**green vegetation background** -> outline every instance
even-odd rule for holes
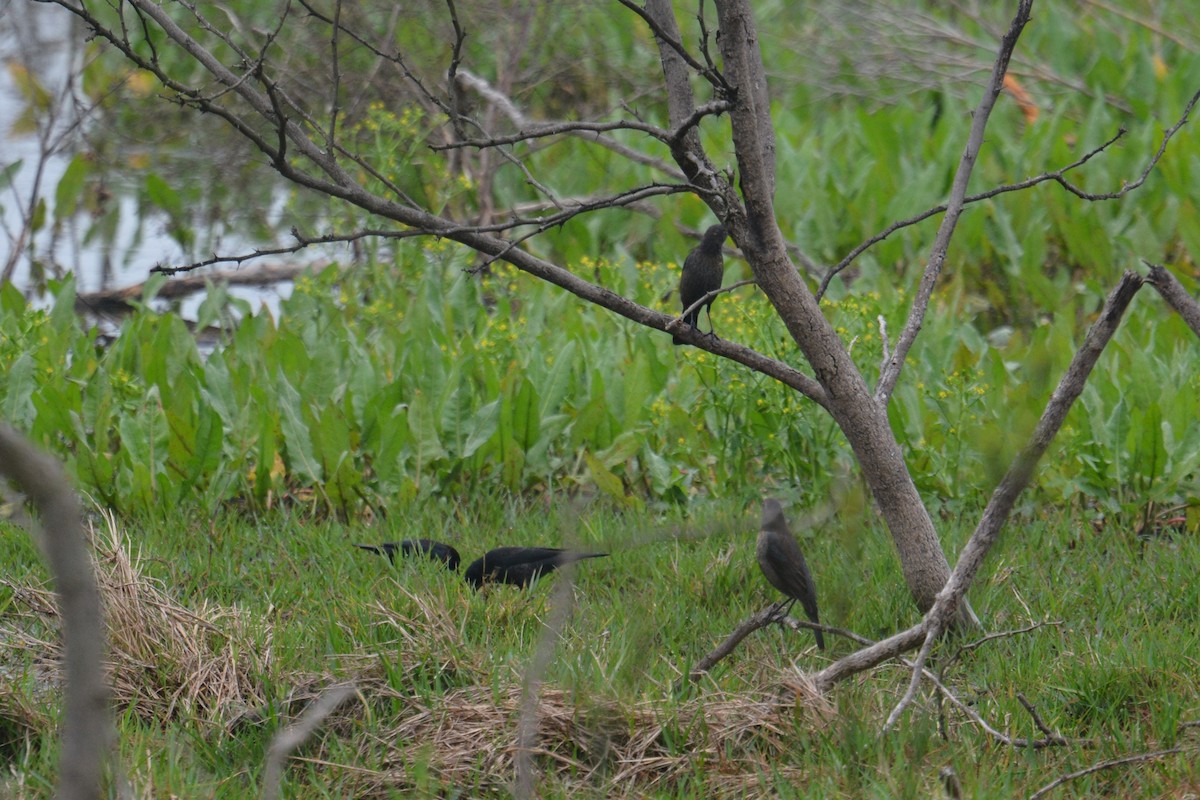
[[[849,498],[836,517],[802,531],[829,622],[879,636],[915,619],[883,530],[859,498],[851,453],[825,414],[776,383],[586,305],[497,263],[478,275],[471,255],[441,241],[369,247],[358,264],[335,264],[299,281],[276,319],[214,289],[200,310],[200,328],[241,316],[215,349],[200,348],[184,322],[147,301],[110,342],[76,315],[74,281],[50,282],[51,304],[32,306],[13,285],[0,287],[0,416],[64,459],[75,482],[100,506],[115,510],[146,558],[144,568],[184,603],[214,602],[246,608],[271,625],[275,654],[257,677],[276,703],[297,672],[338,672],[336,655],[397,648],[424,668],[388,674],[396,690],[437,694],[462,683],[519,681],[547,613],[549,590],[473,597],[459,580],[417,564],[395,572],[347,546],[353,541],[431,535],[454,542],[469,558],[499,543],[582,543],[614,552],[580,570],[579,611],[547,678],[595,697],[670,699],[670,681],[770,596],[751,560],[752,508],[768,492],[820,510],[832,495]],[[839,691],[833,727],[787,731],[791,765],[813,771],[809,785],[778,784],[799,796],[925,796],[941,764],[956,763],[975,796],[1008,796],[1106,756],[1175,742],[1178,722],[1199,716],[1197,485],[1200,456],[1200,344],[1149,290],[1140,294],[1059,437],[972,600],[996,630],[1052,618],[1063,624],[986,648],[959,676],[987,717],[1031,733],[1016,693],[1028,695],[1056,729],[1106,738],[1100,748],[1029,754],[991,751],[981,733],[961,729],[946,743],[922,711],[898,740],[873,735],[904,677],[889,671]],[[1187,126],[1142,188],[1117,203],[1084,203],[1052,183],[973,205],[962,218],[936,300],[889,410],[915,479],[940,521],[952,554],[1035,420],[1110,286],[1141,258],[1166,262],[1194,294],[1200,233],[1198,136]],[[1173,3],[1161,24],[1178,34],[1077,20],[1074,3],[1043,3],[1018,50],[1048,71],[1084,82],[1077,92],[1024,76],[1042,115],[1030,125],[1010,97],[1002,97],[971,187],[977,191],[1061,167],[1128,127],[1127,137],[1074,175],[1088,191],[1111,191],[1137,176],[1200,82],[1195,15]],[[975,90],[936,85],[889,106],[826,95],[819,87],[779,77],[773,87],[780,163],[778,213],[785,236],[827,264],[870,235],[943,200],[964,139]],[[643,304],[674,310],[678,265],[691,245],[674,223],[701,229],[711,218],[696,199],[661,200],[662,220],[610,211],[581,219],[530,244],[539,252]],[[898,332],[937,218],[890,237],[857,261],[852,281],[836,281],[824,307],[870,379],[881,361],[880,316]],[[279,722],[216,747],[196,721],[176,720],[161,730],[132,714],[121,721],[128,753],[172,754],[146,780],[235,798],[253,782],[267,736]],[[626,12],[583,5],[546,24],[579,44],[572,74],[591,99],[620,97],[629,74],[654,72],[652,44]],[[378,163],[434,205],[470,207],[476,187],[447,174],[422,143],[430,122],[413,109],[378,103],[347,129]],[[238,205],[234,189],[174,182],[163,154],[122,178],[140,198],[144,224],[166,224],[184,250],[204,255],[212,210]],[[614,156],[572,139],[528,157],[543,179],[568,194],[633,183],[648,176]],[[802,368],[802,360],[762,296],[749,287],[717,299],[716,331]],[[729,692],[765,686],[805,642],[769,630],[751,641],[713,677]],[[458,620],[451,649],[462,671],[446,672],[433,646],[398,645],[376,602],[420,619],[413,591]],[[1181,761],[1080,786],[1152,797],[1198,784],[1195,767]],[[3,755],[36,785],[52,773],[52,744],[9,721]],[[763,31],[775,74],[795,74],[788,39],[803,27],[781,4],[763,3]],[[57,214],[88,208],[101,169],[94,153],[80,156],[55,192]],[[5,570],[41,575],[34,549],[5,525]],[[112,114],[130,124],[154,96],[131,80]],[[299,797],[346,778],[311,765],[294,774]],[[107,88],[130,75],[111,58],[93,62],[89,85]],[[546,83],[522,100],[551,116],[562,99]],[[345,227],[378,223],[333,204],[321,218]],[[502,173],[497,189],[505,200],[529,199],[520,175]],[[703,794],[704,767],[663,795]],[[714,154],[728,147],[723,120],[705,129]],[[312,200],[294,196],[287,213],[315,220]],[[95,217],[96,237],[116,230],[111,207]],[[470,43],[479,70],[491,35],[484,29]],[[347,762],[363,756],[335,738],[324,745]],[[181,147],[209,128],[161,134]],[[731,260],[726,282],[749,276],[745,264]],[[7,583],[0,611],[19,596]]]

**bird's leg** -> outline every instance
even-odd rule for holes
[[[776,602],[771,617],[772,621],[779,621],[787,617],[788,611],[784,611],[785,605],[790,611],[790,606],[791,604],[787,598]]]
[[[706,308],[706,314],[708,318],[710,325],[710,331],[706,334],[712,338],[717,338],[715,332],[715,327],[711,315],[711,302]],[[697,322],[698,320],[698,314],[697,316]]]
[[[783,613],[782,616],[786,618],[790,614],[793,607],[796,602],[796,598],[790,598],[786,603],[786,609]]]

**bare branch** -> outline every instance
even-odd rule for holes
[[[989,723],[975,710],[958,698],[950,688],[946,686],[941,678],[926,668],[922,674],[939,692],[952,705],[976,724],[980,729],[999,742],[1007,746],[1017,748],[1026,748],[1035,750],[1053,746],[1069,746],[1094,745],[1096,741],[1088,739],[1069,739],[1053,733],[1042,738],[1032,739],[1021,737],[1012,737],[998,730]],[[902,658],[902,662],[909,670],[915,670],[915,663]]]
[[[321,263],[298,264],[294,263],[274,263],[261,265],[253,269],[216,271],[189,275],[165,282],[159,287],[156,297],[169,299],[183,297],[204,290],[211,284],[223,284],[245,286],[268,286],[295,279],[301,273],[320,270],[325,265]],[[135,302],[141,298],[145,289],[145,281],[137,284],[116,289],[104,289],[93,292],[77,293],[74,307],[77,311],[106,314],[117,314],[131,311]],[[268,254],[258,253],[245,258],[256,258]]]
[[[330,92],[330,120],[326,133],[326,151],[333,153],[337,139],[336,133],[338,118],[341,109],[340,102],[341,69],[339,53],[339,36],[341,29],[342,0],[335,0],[333,22],[331,26],[330,41],[332,80],[332,84]]]
[[[658,170],[678,180],[685,178],[683,171],[665,161],[651,156],[627,145],[612,137],[601,135],[605,130],[631,129],[645,133],[668,144],[672,143],[687,130],[681,127],[674,133],[638,121],[634,122],[596,123],[568,122],[544,123],[535,130],[539,131],[549,126],[562,126],[556,133],[570,135],[601,146],[632,161]],[[479,77],[463,71],[459,79],[465,85],[474,89],[504,112],[515,127],[524,132],[508,137],[485,136],[485,138],[432,147],[435,151],[465,146],[488,147],[519,142],[537,138],[525,130],[531,123],[529,119],[509,97]],[[711,104],[707,104],[708,114],[721,113]],[[476,122],[471,123],[486,134],[482,125]],[[613,126],[605,129],[593,127],[606,125]]]
[[[894,222],[886,228],[853,248],[842,260],[828,270],[822,279],[816,295],[819,299],[823,297],[832,279],[846,268],[864,252],[899,230],[916,224],[946,211],[948,205],[940,204],[912,217]],[[1082,166],[1098,154],[1104,151],[1125,135],[1126,131],[1121,128],[1114,136],[1104,143],[1070,164],[1055,171],[1044,173],[1017,183],[1000,186],[984,192],[969,196],[964,199],[964,205],[970,204],[1006,193],[1027,189],[1044,182],[1053,180],[1065,184],[1064,176],[1068,172]]]
[[[1108,140],[1073,162],[1057,170],[1046,172],[1019,182],[1000,186],[965,198],[964,206],[1007,193],[1025,190],[1045,182],[1054,181],[1074,195],[1087,201],[1103,201],[1119,199],[1140,187],[1163,156],[1170,140],[1188,120],[1200,97],[1199,92],[1190,99],[1178,121],[1165,132],[1159,148],[1148,161],[1136,179],[1123,182],[1120,190],[1104,193],[1088,193],[1066,179],[1066,174],[1084,165],[1094,157],[1105,151],[1124,136],[1128,132],[1122,128]],[[946,211],[947,205],[941,204],[912,217],[895,222],[854,248],[840,261],[825,273],[816,294],[819,299],[823,297],[832,279],[846,268],[864,252],[900,229],[914,225]]]
[[[680,40],[678,29],[674,25],[672,12],[672,24],[669,29],[659,14],[656,14],[649,1],[644,9],[631,0],[618,0],[621,4],[628,8],[644,20],[658,40],[675,52],[686,64],[711,83],[714,87],[727,92],[732,90],[725,80],[724,76],[719,72],[708,58],[706,38],[702,43],[702,49],[708,62],[707,66],[699,61],[688,52]]]
[[[273,737],[265,760],[263,782],[261,797],[265,800],[273,800],[280,795],[283,774],[288,756],[308,740],[331,714],[358,691],[353,685],[343,685],[329,688],[307,707],[298,720]]]
[[[1039,731],[1045,734],[1047,740],[1051,741],[1058,744],[1066,744],[1070,741],[1065,737],[1049,728],[1041,718],[1035,707],[1022,693],[1018,692],[1017,697],[1018,702],[1023,706],[1030,715]]]
[[[963,654],[974,650],[992,641],[1031,632],[1045,626],[1057,627],[1062,625],[1062,621],[1053,621],[1049,622],[1037,622],[1021,628],[996,632],[984,635],[975,640],[962,645],[959,649],[942,664],[941,672],[958,660]]]
[[[875,392],[876,399],[881,405],[886,406],[897,381],[908,352],[920,331],[934,287],[944,264],[952,236],[963,209],[968,183],[983,142],[987,123],[996,100],[1003,89],[1003,79],[1016,44],[1030,16],[1033,0],[1020,0],[1018,10],[1003,38],[993,69],[990,83],[973,115],[971,130],[953,181],[946,211],[934,241],[932,252],[916,294],[905,326],[898,338],[891,359],[886,365]]]
[[[721,220],[730,209],[741,207],[736,194],[726,181],[720,179],[716,170],[705,152],[696,128],[688,123],[697,111],[691,80],[688,57],[677,43],[680,37],[672,3],[667,0],[647,0],[644,11],[628,0],[623,3],[642,16],[656,36],[666,86],[669,118],[672,126],[683,133],[670,141],[672,157],[691,183],[713,191],[713,196],[704,199]]]
[[[692,191],[693,187],[683,185],[651,184],[634,188],[617,195],[571,200],[568,209],[558,205],[559,212],[548,216],[523,218],[487,225],[457,225],[444,221],[445,225],[434,231],[419,229],[364,229],[344,234],[328,234],[317,236],[306,236],[294,227],[291,232],[298,244],[274,248],[257,248],[248,253],[229,255],[214,255],[210,258],[180,266],[155,265],[149,272],[171,275],[221,263],[240,264],[261,257],[294,253],[312,245],[354,241],[366,238],[401,239],[431,236],[439,238],[453,238],[458,234],[472,233],[477,234],[506,232],[519,228],[532,227],[534,231],[522,235],[514,240],[508,240],[505,249],[491,255],[487,262],[503,259],[512,248],[540,233],[563,224],[577,215],[597,210],[635,205],[652,197]]]
[[[676,333],[679,329],[683,319],[722,293],[730,292],[747,285],[757,285],[757,281],[753,279],[745,279],[725,287],[709,291],[698,300],[683,310],[680,316],[675,318],[667,327],[668,332]]]
[[[467,35],[459,20],[454,0],[446,0],[447,7],[455,37],[450,64],[447,69],[447,82],[451,95],[451,105],[454,111],[450,116],[455,135],[459,139],[465,138],[466,134],[462,122],[462,111],[465,105],[458,79],[458,72],[462,63],[462,50]]]
[[[1029,796],[1029,800],[1036,800],[1059,786],[1081,777],[1114,767],[1154,760],[1170,755],[1187,752],[1193,749],[1181,746],[1162,750],[1139,754],[1103,761],[1083,769],[1060,777],[1042,787]]]
[[[1143,259],[1143,263],[1151,269],[1147,280],[1159,293],[1163,298],[1184,320],[1194,334],[1200,337],[1200,304],[1187,291],[1172,274],[1161,265],[1152,264]]]
[[[592,122],[574,121],[547,123],[532,128],[520,130],[512,134],[473,139],[465,139],[443,145],[431,145],[430,150],[441,151],[465,148],[492,148],[565,134],[598,133],[619,130],[629,130],[644,133],[664,142],[668,142],[671,137],[670,133],[658,127],[630,120],[623,120],[614,122]],[[586,137],[590,140],[594,137]]]
[[[688,673],[688,679],[693,682],[697,680],[714,666],[734,651],[741,642],[751,633],[771,623],[777,616],[779,603],[775,603],[761,610],[742,623],[719,645],[697,662]]]
[[[34,447],[27,439],[7,425],[0,423],[0,473],[14,480],[39,512],[44,534],[44,548],[59,597],[66,665],[65,709],[56,797],[66,800],[92,800],[101,797],[102,766],[112,750],[113,735],[108,705],[109,695],[104,667],[105,631],[99,592],[87,549],[79,502],[57,461]]]
[[[1128,271],[1107,298],[1105,305],[1052,395],[1026,446],[1018,455],[993,494],[948,581],[922,622],[836,662],[814,676],[818,689],[823,692],[841,680],[909,650],[926,641],[931,632],[940,637],[973,580],[985,556],[998,537],[1019,495],[1027,485],[1039,460],[1056,434],[1104,348],[1115,332],[1126,308],[1142,284],[1142,278]]]
[[[928,673],[925,667],[934,644],[942,632],[934,626],[930,626],[925,635],[925,639],[916,659],[912,664],[909,685],[905,693],[890,713],[883,726],[883,731],[887,732],[895,726],[904,710],[913,702],[920,685],[921,679]]]

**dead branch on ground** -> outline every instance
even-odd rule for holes
[[[1172,748],[1122,757],[1099,762],[1086,768],[1060,777],[1040,788],[1029,796],[1029,800],[1037,800],[1056,788],[1078,778],[1110,768],[1160,759],[1170,755],[1178,754],[1194,750],[1195,748],[1179,746]]]

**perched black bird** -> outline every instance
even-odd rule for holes
[[[766,499],[763,506],[761,526],[757,541],[757,560],[764,575],[770,584],[791,599],[787,610],[799,599],[809,620],[819,625],[818,608],[814,583],[798,543],[791,533],[778,500]],[[821,630],[814,630],[818,649],[825,649]]]
[[[530,547],[500,547],[491,550],[470,564],[465,573],[465,578],[477,590],[485,583],[501,583],[524,587],[539,578],[542,574],[551,572],[561,566],[584,559],[607,556],[607,553],[585,553],[568,551],[558,548]]]
[[[724,265],[722,247],[727,236],[727,230],[719,223],[707,229],[700,244],[687,255],[682,268],[679,290],[683,310],[685,311],[709,292],[721,288],[724,272]],[[684,322],[694,328],[698,328],[700,307],[684,317]],[[712,325],[711,312],[712,298],[702,307],[707,310],[710,326],[710,335],[716,335]],[[674,345],[685,344],[681,339],[673,335],[672,340]]]
[[[386,555],[393,564],[397,552],[406,557],[420,554],[444,563],[452,571],[457,571],[460,563],[460,555],[454,547],[434,540],[421,538],[423,539],[410,539],[397,542],[385,542],[378,545],[357,544],[354,546],[379,554]]]

